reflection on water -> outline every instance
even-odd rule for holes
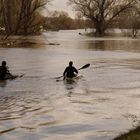
[[[0,81],[0,139],[5,140],[13,139],[18,140],[23,140],[27,139],[36,140],[54,140],[58,139],[75,140],[107,140],[111,139],[117,135],[124,132],[140,123],[140,105],[139,101],[140,95],[140,58],[139,51],[140,41],[126,38],[92,38],[77,35],[79,31],[61,31],[59,32],[49,32],[40,37],[29,37],[28,41],[35,41],[39,40],[37,45],[34,47],[27,46],[30,44],[23,44],[26,46],[19,48],[0,48],[0,60],[7,60],[8,65],[12,73],[18,74],[25,73],[24,77],[6,81]],[[62,74],[69,60],[72,60],[77,68],[79,68],[88,63],[92,64],[89,68],[79,71],[80,75],[85,76],[80,79],[72,81],[65,81],[61,80],[57,81],[53,78]],[[46,45],[47,41],[60,43],[60,46],[52,46]],[[42,42],[41,46],[39,42]]]
[[[70,79],[68,80],[64,80],[64,84],[67,91],[68,91],[68,95],[70,98],[71,94],[75,93],[74,92],[75,87],[76,89],[77,83],[79,81]]]
[[[0,87],[5,87],[7,83],[7,81],[1,80],[0,81]]]
[[[140,44],[139,40],[99,40],[95,41],[92,41],[87,43],[87,46],[85,43],[85,47],[86,45],[88,49],[91,49],[100,50],[98,51],[103,50],[101,51],[110,50],[123,50],[128,51],[139,52],[140,50]]]

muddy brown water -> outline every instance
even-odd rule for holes
[[[24,47],[19,46],[11,48],[0,48],[0,60],[6,60],[12,73],[18,74],[25,73],[24,77],[14,80],[0,81],[0,140],[57,140],[55,139],[64,140],[110,140],[116,136],[127,131],[132,128],[138,125],[140,121],[140,39],[122,38],[117,37],[115,38],[95,38],[80,36],[78,33],[82,31],[77,30],[75,31],[64,31],[43,33],[43,35],[34,37],[28,37],[29,41],[35,40],[38,44],[30,46],[26,44]],[[74,62],[75,67],[79,68],[88,63],[92,64],[89,68],[78,71],[82,78],[70,83],[64,82],[63,80],[57,81],[53,77],[61,76],[70,59]],[[61,44],[59,45],[47,45],[50,42]]]

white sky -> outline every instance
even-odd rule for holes
[[[67,4],[68,0],[53,0],[51,3],[53,4],[48,8],[51,10],[65,11],[72,17],[74,18],[75,16],[75,12],[71,9],[73,9],[72,6],[68,6]]]

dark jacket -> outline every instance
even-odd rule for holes
[[[4,79],[5,78],[7,73],[9,73],[8,69],[5,65],[5,68],[4,66],[0,66],[0,79]]]
[[[67,67],[66,68],[63,74],[64,77],[67,77],[71,78],[76,76],[77,73],[78,75],[78,71],[75,67],[71,66],[73,67],[69,66]],[[75,73],[76,73],[76,74],[75,75]]]

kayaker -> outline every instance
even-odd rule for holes
[[[64,80],[65,78],[66,77],[71,78],[75,77],[78,73],[78,70],[73,66],[73,62],[71,61],[70,60],[69,64],[68,68],[67,66],[63,74]]]
[[[10,75],[11,75],[9,71],[7,66],[6,65],[6,61],[2,61],[2,65],[0,67],[0,79],[5,79],[7,74]]]

